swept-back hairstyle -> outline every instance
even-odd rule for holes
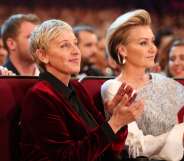
[[[118,17],[110,26],[107,31],[106,36],[106,52],[118,63],[119,63],[117,53],[117,48],[119,44],[125,44],[127,43],[128,33],[131,28],[136,26],[145,25],[151,25],[151,19],[149,14],[146,10],[140,9],[136,10],[134,10],[126,13]]]

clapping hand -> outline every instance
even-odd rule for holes
[[[142,100],[139,100],[135,101],[136,95],[137,95],[136,92],[134,92],[133,88],[125,83],[122,83],[122,84],[118,90],[118,91],[114,97],[111,101],[106,102],[106,110],[109,112],[111,116],[109,121],[108,121],[114,132],[116,132],[122,127],[128,124],[133,121],[135,121],[137,117],[139,117],[142,113],[144,109],[144,104]]]

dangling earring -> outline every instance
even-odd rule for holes
[[[122,57],[118,52],[118,56],[117,54],[119,64],[125,64],[126,62],[126,57],[124,56]]]
[[[126,57],[124,55],[122,63],[123,64],[127,63],[126,62]]]
[[[119,53],[117,55],[118,59],[118,63],[120,64],[124,63],[122,61],[122,58]]]

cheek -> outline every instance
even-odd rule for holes
[[[173,62],[171,61],[169,61],[168,66],[170,68],[172,68],[173,64]]]

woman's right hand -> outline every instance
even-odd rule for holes
[[[123,101],[120,102],[114,109],[111,117],[109,121],[108,122],[111,127],[115,133],[122,127],[128,124],[133,121],[134,121],[143,113],[144,109],[144,105],[143,101],[139,100],[140,101],[135,101],[129,106],[125,106]]]
[[[115,132],[119,130],[122,127],[133,121],[135,121],[137,117],[141,115],[144,109],[144,105],[143,101],[135,101],[136,95],[137,94],[132,91],[134,91],[133,88],[125,83],[122,83],[121,87],[118,90],[118,91],[112,100],[108,101],[105,106],[106,110],[110,113],[111,117],[109,121],[109,123],[112,128]]]
[[[118,90],[116,94],[113,98],[112,100],[108,100],[104,102],[105,107],[105,111],[107,111],[110,115],[112,114],[114,109],[119,102],[122,101],[122,104],[124,101],[124,105],[125,105],[129,106],[135,99],[137,95],[136,93],[130,85],[127,85],[124,81]]]

